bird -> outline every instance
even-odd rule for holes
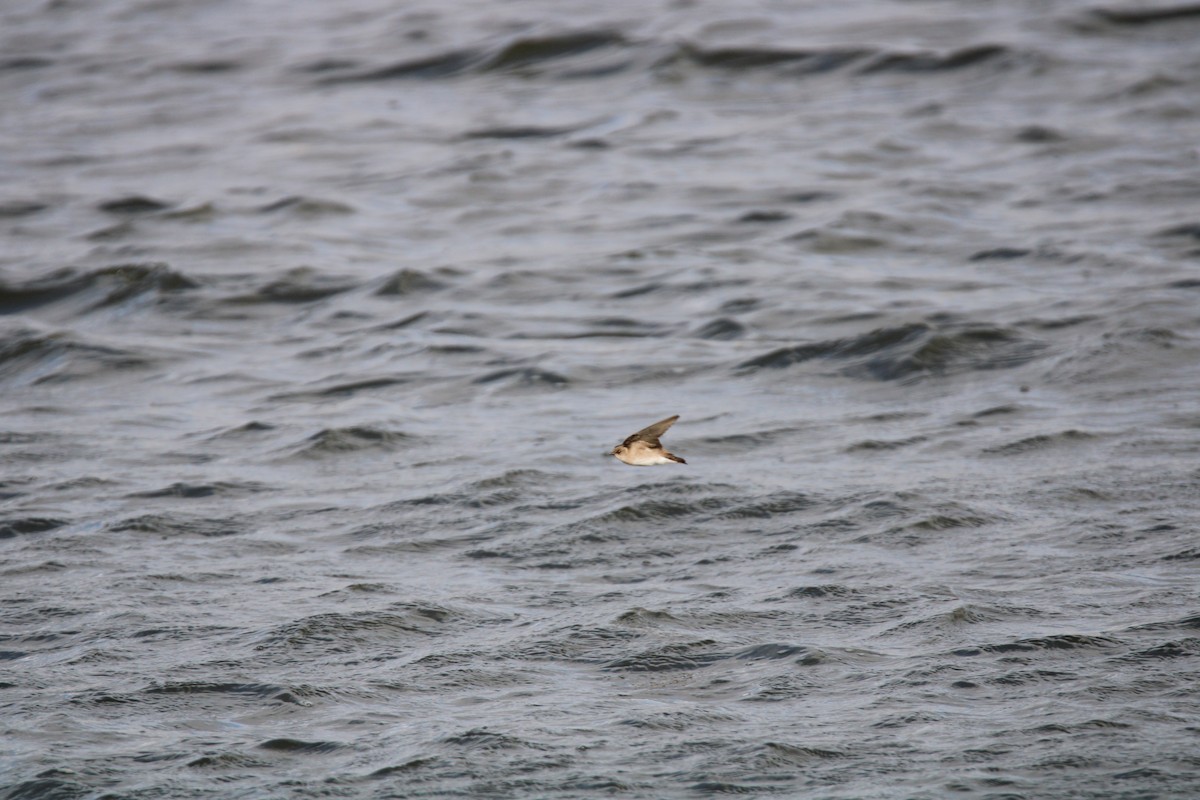
[[[635,466],[648,466],[675,463],[686,464],[685,460],[665,450],[658,439],[675,423],[679,416],[674,415],[649,426],[627,437],[623,443],[613,448],[611,454],[624,463]]]

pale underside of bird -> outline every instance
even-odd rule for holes
[[[635,466],[648,466],[675,463],[685,464],[685,460],[667,451],[658,440],[680,416],[675,415],[653,424],[627,437],[624,442],[613,449],[610,453],[624,463]]]

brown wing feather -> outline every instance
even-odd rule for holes
[[[636,441],[641,441],[651,448],[660,449],[659,437],[665,433],[674,423],[679,417],[679,415],[674,415],[670,417],[655,423],[627,437],[623,444],[627,447],[632,443]]]

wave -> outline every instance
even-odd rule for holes
[[[268,489],[265,485],[253,482],[243,483],[234,483],[218,481],[213,483],[201,483],[197,484],[181,482],[176,482],[162,488],[127,495],[134,498],[173,498],[190,499],[212,497],[234,497],[257,493]]]
[[[781,369],[812,360],[841,362],[840,372],[848,376],[886,381],[899,380],[909,381],[970,371],[1009,368],[1029,362],[1046,349],[1046,345],[1013,329],[986,324],[968,323],[945,325],[918,322],[874,330],[855,336],[775,349],[739,364],[736,369],[743,374],[772,369]]]
[[[365,426],[353,426],[342,428],[325,428],[306,438],[292,449],[292,454],[303,457],[318,458],[340,455],[369,450],[393,450],[414,440],[410,434]]]
[[[1144,7],[1097,8],[1090,11],[1093,16],[1113,25],[1140,26],[1175,21],[1192,18],[1200,18],[1200,4],[1171,5]]]
[[[476,378],[472,382],[476,384],[498,384],[511,388],[533,388],[537,389],[546,388],[557,389],[564,388],[570,384],[570,380],[565,376],[551,371],[530,367],[522,367],[497,370]]]
[[[709,47],[690,41],[665,42],[653,39],[634,39],[612,29],[596,29],[537,36],[519,36],[507,41],[435,51],[383,65],[365,66],[351,59],[323,57],[299,68],[301,72],[318,75],[317,82],[322,85],[398,80],[440,80],[475,74],[504,73],[567,80],[603,78],[616,73],[638,69],[653,74],[672,76],[682,69],[733,71],[765,71],[799,77],[844,71],[859,75],[882,73],[935,73],[973,68],[982,65],[1010,66],[1039,59],[1036,53],[995,42],[978,42],[947,50],[898,50],[868,46],[839,46],[803,48],[760,46]]]
[[[357,288],[358,282],[336,276],[323,275],[310,268],[300,267],[288,271],[284,276],[261,285],[250,293],[229,297],[229,302],[239,304],[277,303],[286,304],[301,304],[319,301]]]
[[[615,61],[595,60],[597,50],[618,55],[627,43],[622,34],[607,30],[592,30],[541,36],[522,36],[497,45],[453,49],[401,61],[378,67],[360,68],[350,63],[325,60],[308,67],[306,71],[326,73],[318,81],[323,84],[330,84],[407,79],[445,79],[469,73],[505,72],[540,73],[553,66],[560,77],[581,77],[606,74],[625,68],[626,62],[622,57]],[[586,63],[579,63],[579,57],[587,55],[594,57]]]
[[[13,382],[37,384],[73,380],[111,372],[118,372],[152,366],[153,358],[128,350],[84,341],[67,332],[46,332],[22,327],[0,332],[0,382]]]
[[[215,538],[236,535],[246,532],[249,528],[249,523],[243,519],[173,514],[168,515],[164,514],[147,514],[121,520],[110,525],[109,530],[116,532],[142,533],[165,537],[186,536],[196,536],[204,538]]]
[[[1118,640],[1108,637],[1079,634],[1062,634],[1042,637],[1036,637],[1001,643],[980,645],[976,647],[963,648],[953,651],[954,656],[975,656],[983,653],[1000,654],[1019,652],[1031,652],[1049,650],[1089,650],[1104,651],[1112,649],[1119,644]]]
[[[12,517],[5,519],[0,519],[0,539],[14,538],[14,537],[47,532],[70,524],[67,520],[48,517]]]
[[[81,271],[75,268],[61,269],[43,278],[24,283],[12,284],[0,282],[0,315],[22,313],[67,300],[74,300],[82,304],[81,313],[115,306],[147,294],[162,295],[177,293],[199,288],[198,282],[160,262],[115,264],[92,270]]]
[[[1096,440],[1096,435],[1073,429],[1063,431],[1052,434],[1042,434],[1026,437],[1003,445],[987,448],[982,452],[991,455],[1015,455],[1067,446],[1072,446]]]

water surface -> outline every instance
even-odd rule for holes
[[[7,798],[296,797],[1185,797],[1199,792],[1200,552],[1200,266],[1198,13],[1194,6],[1081,2],[617,3],[251,3],[155,1],[95,4],[24,2],[0,10],[0,242],[0,796]],[[671,413],[682,417],[664,439],[688,466],[635,469],[604,455],[629,433]]]

